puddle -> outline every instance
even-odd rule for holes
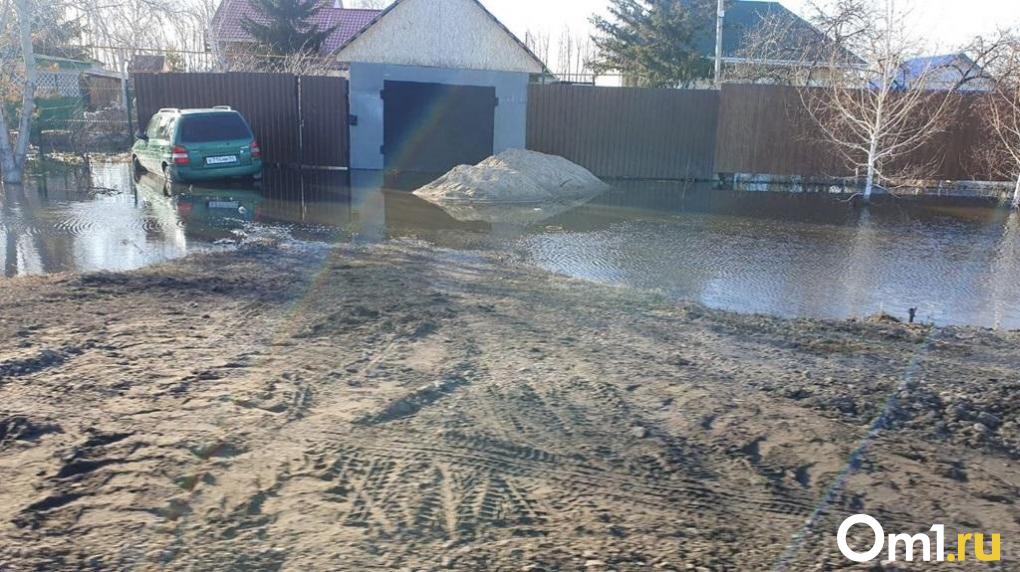
[[[494,251],[513,263],[533,265],[567,275],[610,284],[658,290],[670,296],[699,300],[713,307],[786,316],[842,318],[884,311],[904,318],[909,308],[917,307],[919,320],[1020,329],[1020,226],[1015,215],[999,209],[949,201],[891,201],[860,212],[829,195],[728,192],[676,184],[627,183],[589,201],[575,204],[441,209],[406,192],[426,180],[387,181],[378,173],[268,171],[260,188],[244,185],[175,187],[168,196],[161,180],[148,174],[136,180],[125,163],[94,163],[86,173],[53,167],[24,187],[7,187],[0,199],[0,266],[6,276],[66,271],[127,270],[201,251],[228,249],[246,240],[269,238],[308,243],[373,242],[397,238],[422,240],[451,249]]]

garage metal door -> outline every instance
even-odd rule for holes
[[[382,94],[384,105],[384,138],[383,153],[387,170],[433,173],[442,173],[459,164],[474,164],[491,155],[493,150],[495,108],[497,104],[494,87],[483,87],[411,82],[386,81]]]

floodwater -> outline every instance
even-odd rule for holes
[[[514,264],[534,265],[562,274],[603,283],[654,290],[679,299],[694,299],[716,308],[777,315],[830,318],[862,317],[882,311],[904,318],[915,307],[920,321],[1020,329],[1020,222],[1014,212],[973,203],[889,199],[868,209],[855,209],[832,195],[728,192],[679,184],[626,183],[584,204],[444,210],[405,192],[422,181],[386,181],[379,173],[304,172],[269,171],[262,186],[176,187],[167,196],[161,179],[146,175],[135,182],[126,163],[98,163],[85,170],[51,168],[24,187],[7,187],[0,196],[0,264],[6,276],[54,272],[131,269],[201,251],[232,248],[243,240],[264,236],[314,242],[356,241],[372,242],[398,238],[420,239],[446,248],[493,251]]]

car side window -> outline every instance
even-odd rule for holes
[[[159,130],[162,118],[161,114],[155,114],[151,119],[148,125],[146,130],[146,134],[149,139],[154,139],[158,138]]]
[[[171,133],[171,127],[175,119],[173,115],[167,114],[162,119],[158,128],[158,138],[164,140],[169,140]]]

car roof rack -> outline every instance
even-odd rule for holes
[[[214,108],[212,109],[216,110],[233,111],[232,107],[228,105],[217,105],[212,107]]]
[[[179,112],[179,108],[160,108],[158,112],[160,113],[167,112]]]

